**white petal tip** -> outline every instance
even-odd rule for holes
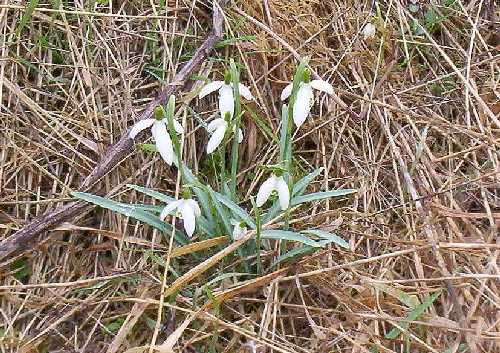
[[[211,82],[202,87],[202,88],[200,91],[198,96],[200,99],[203,98],[209,94],[219,89],[224,83],[223,81],[215,81]]]
[[[290,83],[284,88],[281,94],[280,99],[283,101],[287,99],[291,94],[292,93],[293,83]]]
[[[329,83],[323,80],[314,80],[310,82],[311,86],[315,89],[326,93],[331,95],[334,93],[333,86]]]

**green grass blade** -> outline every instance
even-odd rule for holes
[[[215,46],[216,49],[221,49],[227,46],[230,46],[242,41],[250,41],[255,39],[257,37],[254,35],[246,35],[244,36],[236,37],[223,40],[219,41]]]
[[[29,0],[28,5],[27,3],[26,9],[24,13],[19,22],[15,32],[17,36],[19,36],[28,23],[31,21],[32,15],[39,2],[39,0]]]
[[[440,296],[441,292],[437,292],[427,298],[423,303],[415,307],[410,313],[407,317],[399,326],[403,329],[407,329],[411,322],[416,320],[418,317],[424,313],[426,309],[430,307],[436,299]],[[391,339],[396,339],[402,331],[398,328],[393,328],[390,332],[385,335],[386,338]]]
[[[267,124],[251,107],[247,106],[245,108],[249,113],[252,119],[263,134],[276,143],[280,143],[278,138],[274,133],[273,131]]]
[[[370,285],[397,299],[402,303],[412,309],[421,304],[416,295],[410,295],[401,290],[386,285],[382,283],[378,283],[370,283]]]

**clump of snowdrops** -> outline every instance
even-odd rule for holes
[[[295,210],[310,202],[355,193],[354,189],[346,189],[309,193],[305,193],[308,186],[323,170],[318,169],[297,180],[293,178],[293,153],[292,134],[295,129],[299,129],[309,116],[314,100],[314,90],[329,94],[333,94],[333,88],[327,81],[311,79],[306,59],[302,61],[295,72],[292,82],[284,88],[280,99],[289,103],[282,106],[279,146],[279,157],[274,164],[260,167],[265,168],[265,180],[261,183],[257,193],[248,200],[241,200],[237,182],[239,167],[239,146],[244,136],[241,120],[244,116],[242,100],[249,101],[254,99],[250,89],[240,81],[240,74],[232,59],[223,80],[214,80],[201,88],[198,98],[202,99],[211,94],[218,94],[218,116],[206,125],[206,131],[209,136],[207,145],[203,147],[209,159],[215,154],[219,154],[216,180],[201,180],[182,161],[182,142],[186,129],[175,117],[175,97],[171,96],[166,106],[157,106],[153,118],[138,121],[129,131],[129,138],[134,139],[140,134],[151,134],[155,148],[165,163],[178,169],[181,185],[177,198],[139,185],[128,185],[128,187],[162,202],[163,206],[148,204],[127,204],[87,193],[73,192],[76,197],[136,219],[160,230],[165,236],[166,241],[173,239],[176,247],[226,234],[234,241],[247,241],[240,247],[237,255],[251,260],[241,262],[246,274],[250,276],[272,270],[282,262],[313,251],[333,243],[345,248],[350,248],[343,239],[322,229],[292,229],[289,224]],[[273,258],[262,261],[261,251],[270,249],[273,241],[280,241],[280,253]],[[174,221],[182,219],[182,228],[176,227]],[[203,261],[203,254],[193,254],[199,261]],[[222,275],[216,273],[214,281]]]

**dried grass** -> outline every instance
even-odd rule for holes
[[[327,189],[350,187],[360,190],[349,202],[319,202],[295,215],[292,225],[322,226],[350,240],[351,252],[332,247],[293,263],[290,268],[243,284],[235,278],[224,281],[213,292],[224,303],[210,311],[213,302],[193,301],[181,293],[174,302],[165,302],[156,342],[161,343],[184,322],[191,322],[178,340],[177,351],[206,352],[209,346],[219,352],[336,352],[463,352],[498,352],[500,348],[499,232],[500,220],[500,136],[498,92],[499,67],[498,4],[494,1],[456,1],[452,7],[434,6],[435,15],[444,20],[429,24],[430,35],[411,36],[412,16],[423,18],[429,4],[413,14],[405,1],[381,1],[376,39],[364,41],[358,33],[370,17],[371,2],[335,1],[265,0],[261,2],[238,2],[226,9],[226,31],[236,37],[252,35],[252,39],[219,49],[201,69],[199,75],[218,76],[225,70],[219,59],[238,56],[243,64],[243,78],[257,94],[257,104],[248,105],[276,132],[279,122],[279,93],[294,71],[297,56],[310,56],[311,70],[334,84],[338,97],[356,114],[352,114],[335,99],[324,97],[313,116],[295,136],[297,170],[325,167],[324,177],[313,187]],[[68,191],[78,186],[106,150],[121,135],[162,84],[147,72],[154,65],[167,83],[200,42],[211,21],[207,2],[169,1],[167,10],[157,4],[132,1],[89,5],[65,4],[64,11],[55,10],[49,2],[39,4],[18,37],[16,33],[26,5],[9,1],[0,6],[1,55],[0,228],[5,239],[31,219],[68,201]],[[36,250],[4,263],[0,275],[0,347],[2,352],[119,352],[149,344],[155,330],[165,250],[168,246],[157,232],[126,217],[95,209],[61,225]],[[119,201],[144,201],[144,197],[123,187],[130,182],[174,193],[176,174],[155,157],[141,151],[128,157],[100,181],[106,193]],[[247,112],[244,118],[246,137],[242,155],[247,176],[242,174],[239,189],[254,194],[262,176],[256,166],[271,161],[277,150]],[[189,118],[185,160],[197,172],[207,171],[200,141],[206,138],[197,121]],[[190,92],[200,84],[193,81],[180,97],[182,114],[188,105],[204,119],[211,117],[213,105],[195,100]],[[415,304],[440,291],[438,299],[408,327],[404,321]],[[172,261],[180,276],[199,263],[180,250]],[[199,271],[177,287],[194,291],[212,277]],[[238,258],[222,261],[214,254],[210,265],[221,272]],[[386,335],[396,326],[405,333],[391,340]]]

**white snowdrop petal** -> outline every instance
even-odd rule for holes
[[[225,120],[221,118],[218,118],[213,120],[208,124],[207,129],[208,132],[211,133],[213,132],[222,125],[226,124]]]
[[[232,232],[233,238],[234,240],[238,240],[240,236],[240,228],[238,224],[236,224],[233,229],[233,234]]]
[[[254,97],[253,96],[251,93],[251,92],[248,87],[240,83],[239,86],[239,94],[245,98],[245,99],[249,100],[253,100]]]
[[[179,211],[181,214],[183,221],[184,228],[186,232],[189,237],[193,237],[192,236],[195,230],[195,215],[194,211],[191,206],[186,200],[182,200],[181,202],[182,202],[179,206]]]
[[[313,93],[312,88],[310,84],[304,84],[298,89],[296,100],[293,109],[293,120],[296,126],[299,127],[303,124],[309,114],[311,106],[311,102],[313,98]]]
[[[173,121],[173,125],[175,130],[178,134],[182,134],[184,132],[184,128],[180,122],[174,119]]]
[[[312,80],[310,83],[310,84],[314,89],[330,94],[330,95],[333,94],[333,86],[329,83],[323,80]]]
[[[220,145],[224,138],[225,132],[227,128],[227,124],[228,123],[224,122],[225,124],[218,127],[214,132],[210,138],[207,145],[207,153],[209,154],[216,150],[216,148]]]
[[[376,31],[376,26],[371,23],[367,23],[364,27],[362,31],[362,34],[365,40],[371,38],[375,37]]]
[[[224,81],[213,81],[209,83],[202,88],[199,93],[199,97],[200,99],[213,92],[221,88],[224,83]]]
[[[129,133],[129,138],[134,139],[137,135],[139,133],[145,129],[149,128],[150,127],[154,124],[156,120],[154,119],[145,119],[141,120],[135,124],[134,124]]]
[[[234,113],[234,101],[233,90],[231,86],[229,85],[224,84],[219,90],[219,110],[221,114],[221,118],[225,118],[226,112],[229,112],[230,116],[232,117]]]
[[[169,214],[178,207],[180,201],[178,201],[176,200],[169,203],[164,207],[160,215],[160,219],[163,221]]]
[[[261,186],[258,191],[256,199],[256,203],[257,207],[261,207],[268,199],[273,191],[275,190],[276,182],[276,177],[273,175],[265,181]]]
[[[285,100],[291,95],[293,87],[293,82],[289,84],[283,89],[283,90],[281,94],[281,99],[282,101]]]
[[[279,201],[282,210],[284,210],[288,209],[290,200],[290,194],[289,189],[287,184],[282,176],[281,176],[276,179],[276,188],[278,193]]]
[[[193,209],[195,216],[200,216],[201,214],[201,210],[199,206],[198,202],[193,199],[189,199],[187,200],[186,200],[192,209]]]
[[[243,134],[242,129],[238,129],[238,143],[242,143],[244,137]]]
[[[242,238],[247,232],[247,227],[241,227],[238,222],[238,224],[235,225],[233,231],[233,238],[234,240],[238,240]]]
[[[172,142],[167,130],[165,123],[161,121],[159,123],[158,121],[153,124],[152,131],[153,136],[155,140],[155,144],[160,154],[163,159],[168,165],[172,165],[174,153],[173,148]]]

